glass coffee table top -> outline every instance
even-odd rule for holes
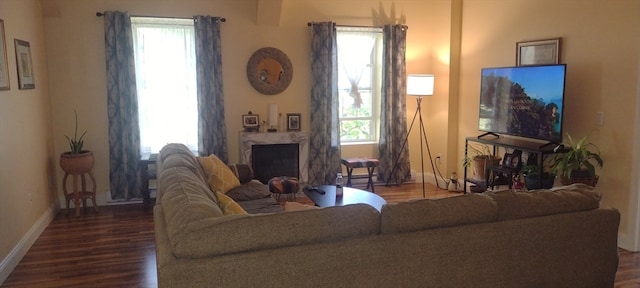
[[[357,204],[361,203],[370,205],[380,211],[383,205],[388,204],[383,198],[376,194],[367,191],[349,187],[343,187],[343,197],[336,199],[335,192],[336,187],[332,185],[318,185],[317,187],[326,193],[322,194],[315,191],[308,191],[303,189],[304,194],[314,202],[316,206],[321,207],[342,206],[352,204]]]

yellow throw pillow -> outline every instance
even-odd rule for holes
[[[218,202],[220,207],[223,212],[224,215],[237,214],[248,214],[240,205],[231,198],[220,192],[215,192],[218,199]]]
[[[218,191],[225,193],[232,189],[237,187],[241,185],[238,179],[228,166],[221,160],[217,156],[213,154],[207,157],[197,157],[198,161],[202,167],[207,177],[207,180],[211,189],[214,191]]]

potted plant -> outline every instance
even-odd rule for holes
[[[540,166],[536,165],[527,165],[520,170],[524,177],[525,185],[528,190],[541,189],[548,189],[552,187],[554,183],[556,175],[550,172],[544,170],[544,166],[543,168],[542,175],[540,175]]]
[[[61,154],[60,161],[60,165],[63,171],[68,174],[82,174],[91,171],[94,165],[94,161],[93,152],[83,149],[84,137],[86,134],[86,129],[78,138],[78,122],[77,111],[75,111],[75,126],[74,133],[72,138],[66,135],[65,136],[68,142],[70,150]]]
[[[586,143],[586,135],[576,142],[567,132],[567,138],[569,142],[569,147],[565,147],[565,153],[560,153],[555,155],[551,167],[555,173],[559,176],[564,186],[574,183],[583,183],[595,187],[598,181],[598,177],[595,172],[595,166],[602,167],[604,162],[601,157],[599,148],[593,143]]]
[[[478,144],[479,147],[469,144],[467,147],[467,154],[463,160],[463,166],[468,168],[469,167],[473,167],[474,171],[474,178],[477,180],[486,181],[486,166],[496,166],[500,165],[501,156],[493,155],[492,151],[487,144]]]

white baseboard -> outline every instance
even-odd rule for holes
[[[59,209],[56,203],[52,203],[51,205],[41,216],[27,232],[21,240],[17,244],[8,255],[7,257],[0,262],[0,284],[1,286],[4,282],[26,254],[31,247],[54,218]]]

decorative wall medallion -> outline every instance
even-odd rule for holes
[[[292,65],[286,54],[280,50],[272,47],[267,47],[257,50],[250,58],[247,65],[247,76],[249,81],[254,88],[262,94],[271,95],[279,94],[287,88],[291,81],[293,73]]]

